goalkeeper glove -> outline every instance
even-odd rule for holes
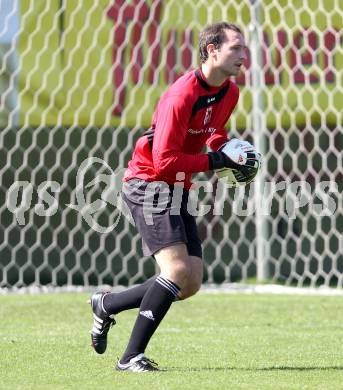
[[[255,151],[254,147],[248,141],[240,141],[236,139],[232,139],[216,152],[208,152],[209,162],[209,170],[227,168],[236,170],[235,175],[238,181],[251,182],[256,175],[261,163],[261,155]]]

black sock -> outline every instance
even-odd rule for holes
[[[165,278],[159,276],[145,294],[140,306],[139,313],[137,318],[126,350],[123,356],[120,360],[121,363],[128,363],[130,359],[145,351],[147,344],[172,304],[180,290],[177,285]]]
[[[104,295],[103,303],[103,307],[108,314],[117,314],[122,311],[140,307],[143,298],[148,289],[149,289],[156,279],[156,275],[138,286],[130,288],[124,291],[117,293],[112,293]]]

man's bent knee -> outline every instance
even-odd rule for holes
[[[155,258],[160,268],[162,276],[170,280],[176,284],[182,289],[186,284],[192,272],[192,267],[188,254],[187,249],[185,244],[181,243],[164,248],[155,254]]]
[[[183,288],[187,283],[189,277],[191,273],[191,267],[186,263],[188,262],[181,259],[177,261],[176,260],[173,266],[168,268],[169,269],[161,269],[161,275],[172,281],[177,284],[180,288]]]
[[[198,292],[201,286],[203,277],[203,266],[202,259],[198,257],[194,256],[190,256],[189,258],[189,262],[191,265],[192,271],[191,269],[191,274],[187,280],[187,284],[183,286],[180,293],[179,294],[179,299],[185,299],[190,297]]]
[[[196,294],[199,290],[201,286],[201,282],[193,282],[186,284],[186,286],[185,287],[181,289],[180,294],[179,292],[178,297],[181,301],[182,300],[186,299]]]

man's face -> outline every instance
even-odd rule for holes
[[[216,67],[222,71],[225,76],[236,76],[239,72],[242,64],[247,57],[247,49],[243,35],[235,31],[226,29],[226,35],[227,39],[224,41],[219,49],[215,49],[216,54],[214,63]]]

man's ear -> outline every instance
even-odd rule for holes
[[[216,49],[215,45],[212,43],[211,43],[207,45],[207,49],[208,55],[209,57],[213,55]]]

